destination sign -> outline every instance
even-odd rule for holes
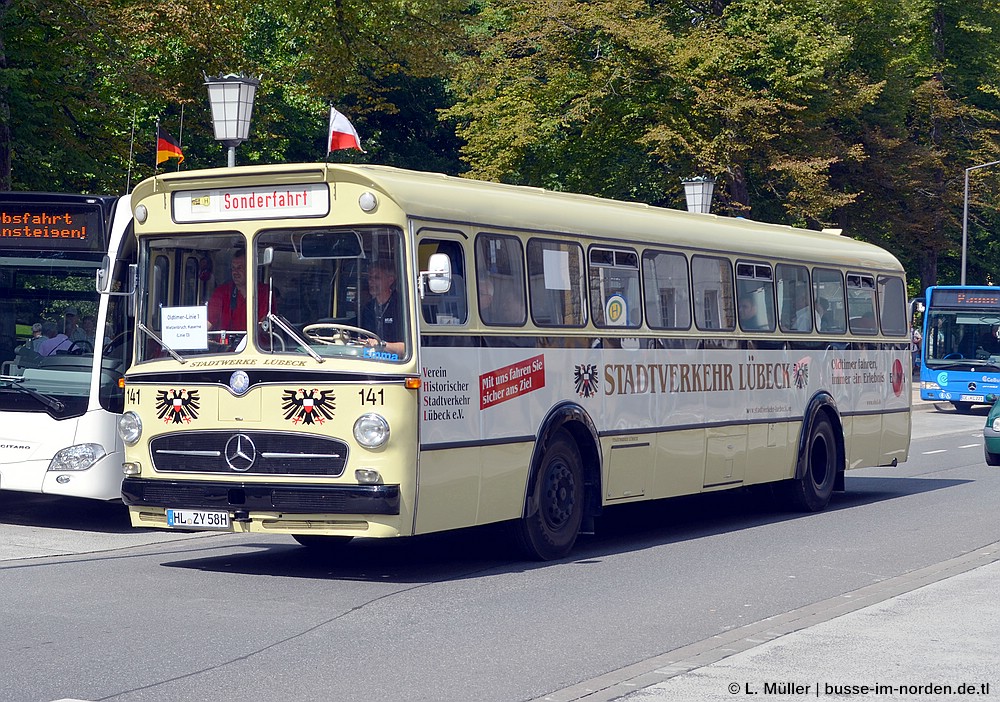
[[[932,297],[931,304],[932,308],[972,309],[996,312],[1000,311],[1000,287],[996,292],[979,289],[938,289],[932,290]]]
[[[103,211],[99,203],[29,202],[14,202],[6,201],[0,202],[0,248],[74,250],[103,250],[106,246],[104,232]]]

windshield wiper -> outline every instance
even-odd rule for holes
[[[152,338],[155,342],[160,344],[174,359],[183,364],[187,363],[187,359],[180,355],[164,342],[151,330],[141,322],[138,325],[139,330]]]
[[[321,363],[326,360],[315,352],[311,347],[308,341],[303,338],[292,325],[278,315],[269,311],[264,319],[276,325],[290,336],[294,338],[313,359]]]
[[[64,403],[54,397],[40,393],[30,388],[23,387],[19,384],[24,381],[24,378],[19,376],[8,376],[4,375],[0,377],[0,382],[6,383],[6,387],[30,396],[45,406],[57,412],[62,412],[65,408]]]

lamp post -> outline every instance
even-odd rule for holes
[[[968,215],[969,193],[969,175],[971,171],[1000,164],[1000,160],[970,167],[965,169],[964,178],[964,198],[963,211],[962,234],[961,278],[960,284],[964,286],[966,282],[967,256],[967,244],[968,238],[967,227]]]
[[[695,213],[710,213],[711,206],[715,182],[715,178],[708,176],[699,176],[685,179],[681,181],[684,187],[687,206],[687,211]]]
[[[216,77],[211,77],[203,73],[211,107],[215,138],[228,148],[227,163],[229,167],[235,167],[235,148],[248,138],[251,117],[256,91],[259,84],[259,79],[240,74],[227,74]]]

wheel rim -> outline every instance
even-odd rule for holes
[[[810,460],[810,472],[814,483],[818,486],[824,485],[827,479],[832,464],[831,447],[825,436],[818,433],[813,442]]]
[[[575,481],[571,470],[565,463],[559,462],[551,465],[546,473],[546,478],[544,489],[543,513],[547,524],[554,530],[561,528],[571,519],[575,509]]]

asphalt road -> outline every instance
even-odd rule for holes
[[[995,517],[1000,475],[982,461],[981,428],[985,412],[970,417],[922,408],[914,412],[911,460],[899,467],[853,471],[827,511],[812,516],[784,513],[761,494],[710,495],[610,510],[595,536],[584,538],[571,559],[549,565],[517,562],[501,533],[489,528],[428,537],[351,544],[340,558],[320,560],[284,537],[132,531],[121,506],[0,494],[0,658],[6,662],[0,700],[284,700],[481,700],[580,699],[580,684],[602,676],[623,675],[666,652],[922,569],[1000,541],[1000,523]]]

